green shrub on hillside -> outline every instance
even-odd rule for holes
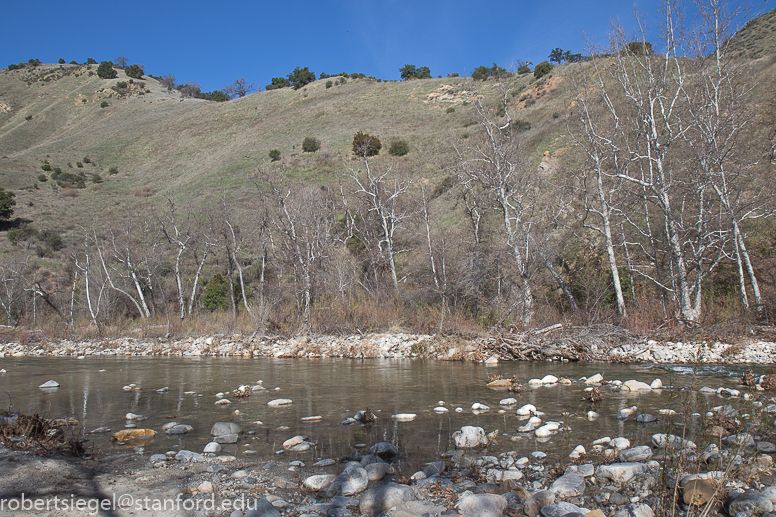
[[[15,194],[11,191],[7,191],[0,187],[0,219],[8,220],[13,214],[13,208],[16,204],[15,198]]]
[[[125,69],[125,72],[128,77],[136,79],[141,79],[144,74],[144,70],[141,66],[136,64],[132,64]]]
[[[410,149],[409,144],[404,140],[394,140],[389,148],[389,153],[393,156],[404,156],[409,153]]]
[[[59,58],[58,61],[59,64],[65,64],[65,62],[66,62],[64,58]]]
[[[328,89],[332,87],[333,86],[333,82],[330,80],[325,83],[325,87]]]
[[[108,61],[102,61],[97,69],[97,75],[102,79],[112,79],[117,77],[117,73],[113,66],[112,62]]]
[[[109,106],[109,103],[106,101],[102,101],[100,105],[101,108],[105,108]]]
[[[41,65],[42,63],[40,60],[35,58],[31,58],[28,62],[31,66],[35,67]]]
[[[51,171],[52,169],[51,165],[47,162],[45,162],[42,166],[41,164],[41,169],[44,171]]]
[[[523,64],[518,67],[517,72],[520,75],[524,75],[532,72],[530,68],[527,64]]]
[[[301,68],[297,67],[287,76],[289,82],[293,88],[293,89],[297,90],[306,85],[316,80],[314,72],[310,71],[308,67]]]
[[[92,183],[98,184],[103,182],[103,179],[99,173],[94,173],[92,176]]]
[[[23,63],[18,63],[20,64],[12,64],[8,66],[8,70],[10,71],[12,70],[23,69],[27,66]]]
[[[27,115],[26,117],[25,115],[25,120],[28,121],[32,120],[33,116],[31,115]]]
[[[84,156],[83,161],[82,159],[83,163],[89,164],[92,163],[90,158],[88,156]]]
[[[86,64],[89,65],[93,64],[97,64],[97,61],[94,59],[90,57],[88,58],[87,59]]]
[[[204,288],[202,302],[204,307],[212,311],[222,309],[226,309],[229,305],[229,286],[225,279],[220,274],[216,274],[211,280],[207,282]]]
[[[265,86],[265,90],[271,90],[278,89],[286,87],[291,86],[289,80],[283,77],[273,77],[271,80],[271,84]]]
[[[272,162],[279,161],[281,158],[281,151],[277,149],[273,149],[269,151],[269,158],[270,158]]]
[[[77,161],[76,163],[76,167],[81,168],[83,168],[83,163],[81,161]]]
[[[117,175],[119,172],[118,167],[114,166],[111,166],[108,171],[110,175]]]
[[[534,78],[538,79],[550,73],[552,69],[552,65],[548,61],[544,61],[538,64],[537,64],[534,70]]]
[[[516,119],[512,121],[512,126],[515,131],[520,132],[526,131],[530,130],[532,126],[530,121],[525,120],[521,119]]]
[[[445,110],[447,114],[455,112],[455,108],[451,106],[450,106]]]
[[[313,137],[308,136],[303,140],[302,147],[303,152],[315,152],[320,149],[321,145],[319,140]]]
[[[352,145],[353,153],[359,156],[374,156],[378,154],[382,146],[381,142],[377,136],[372,136],[359,131],[354,136]]]
[[[39,174],[38,177],[38,181],[42,183],[48,181],[48,177],[44,174]]]

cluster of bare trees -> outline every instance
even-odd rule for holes
[[[582,318],[582,322],[626,321],[645,298],[660,299],[664,319],[674,317],[691,326],[701,322],[709,286],[720,287],[713,274],[722,267],[735,272],[735,288],[742,306],[762,314],[766,306],[748,236],[757,221],[772,214],[774,188],[767,179],[773,165],[745,65],[725,53],[727,19],[718,0],[709,1],[689,43],[679,40],[678,14],[670,1],[666,4],[662,47],[648,43],[643,30],[640,42],[616,27],[610,47],[571,67],[574,89],[567,129],[574,144],[565,169],[537,168],[530,133],[517,118],[513,77],[500,81],[497,96],[478,95],[472,104],[476,125],[470,135],[452,142],[449,161],[436,185],[401,163],[370,155],[366,141],[363,152],[344,164],[338,179],[322,186],[294,180],[280,162],[260,165],[251,198],[240,205],[225,193],[207,209],[183,208],[172,193],[157,213],[126,219],[120,226],[83,228],[70,254],[67,278],[50,278],[24,260],[0,265],[0,309],[10,326],[46,307],[71,324],[86,317],[97,329],[117,315],[144,318],[159,316],[182,320],[214,307],[207,300],[208,283],[218,274],[228,282],[226,310],[247,314],[259,328],[273,326],[278,319],[291,317],[297,328],[311,328],[315,311],[348,305],[358,297],[374,300],[374,308],[397,300],[412,309],[421,306],[436,306],[439,326],[452,311],[487,325],[535,325],[557,317]]]

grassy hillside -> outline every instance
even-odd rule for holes
[[[218,212],[218,199],[225,196],[246,239],[239,256],[254,309],[266,292],[270,307],[256,319],[280,329],[298,317],[304,267],[312,270],[313,314],[323,329],[404,324],[428,331],[457,317],[483,327],[513,323],[519,283],[533,284],[539,325],[565,317],[586,322],[615,321],[601,237],[586,226],[596,214],[584,211],[590,200],[582,195],[583,154],[569,134],[569,127],[579,123],[581,95],[574,85],[580,74],[592,72],[592,62],[557,65],[550,75],[537,79],[531,73],[481,81],[455,77],[389,83],[357,78],[327,88],[327,80],[318,80],[297,91],[289,88],[257,93],[222,103],[183,97],[149,76],[131,82],[120,69],[117,79],[99,79],[95,65],[43,65],[0,71],[0,186],[16,194],[16,230],[28,224],[40,232],[35,245],[63,238],[55,253],[36,251],[31,239],[16,243],[0,238],[0,264],[30,256],[25,268],[59,297],[60,309],[78,298],[76,310],[85,319],[83,290],[74,274],[73,254],[82,252],[85,228],[121,228],[128,215],[147,222],[157,241],[152,247],[139,235],[126,249],[146,247],[144,290],[158,312],[177,303],[173,263],[176,249],[159,232],[168,192],[175,194],[181,214],[190,207],[201,222]],[[325,249],[317,250],[321,234],[300,245],[286,241],[282,209],[264,220],[272,239],[248,216],[278,201],[257,192],[256,182],[261,173],[282,174],[307,186],[336,186],[338,178],[364,163],[351,152],[352,138],[358,130],[380,137],[384,150],[370,162],[377,171],[392,168],[415,179],[403,202],[410,215],[398,233],[396,258],[403,286],[388,281],[384,246],[378,234],[345,235],[345,207],[330,199],[324,223]],[[520,220],[527,273],[518,272],[512,244],[506,245],[494,189],[471,193],[483,196],[482,241],[475,246],[461,193],[452,180],[455,146],[462,149],[482,142],[482,128],[474,106],[481,103],[491,120],[507,120],[500,108],[506,95],[511,126],[527,166],[527,220]],[[761,146],[776,122],[772,113],[776,68],[770,45],[776,10],[749,24],[730,44],[745,51],[735,65],[747,82],[747,144]],[[619,218],[618,252],[641,264],[648,270],[673,271],[654,204],[649,215]],[[671,295],[634,274],[629,277],[633,307],[639,298],[649,316],[631,321],[650,327],[671,316]],[[705,298],[722,307],[735,299],[737,276],[728,259],[708,279]],[[770,266],[771,222],[763,218],[755,223],[743,222],[762,276]],[[219,240],[202,271],[201,283],[220,274],[236,278],[224,229],[207,237]],[[298,218],[300,235],[314,227],[315,190],[297,186]],[[205,238],[203,229],[196,246],[186,249],[183,282],[191,287]],[[99,317],[136,316],[139,309],[114,293]],[[624,188],[616,214],[640,211],[639,193]],[[429,228],[425,226],[420,203],[420,185],[431,199]],[[387,150],[396,139],[410,143],[407,156],[391,156]],[[314,137],[322,143],[317,153],[301,152],[304,137]],[[677,155],[679,170],[692,178],[693,158]],[[564,301],[575,295],[584,308],[570,316]],[[720,228],[726,258],[734,256],[726,228]],[[656,232],[647,239],[642,229],[632,229],[651,218]],[[627,119],[634,120],[623,95],[615,103]],[[314,250],[318,258],[304,265],[299,250]],[[365,223],[375,212],[362,206],[356,222]],[[604,70],[616,63],[610,54],[596,63]],[[776,283],[764,288],[776,309]],[[268,152],[279,149],[282,160],[270,166]],[[629,128],[638,148],[638,122]],[[690,250],[694,230],[688,227],[685,236]],[[122,269],[122,257],[113,253],[114,267]],[[571,287],[562,295],[558,277]],[[698,193],[676,190],[677,198]],[[760,160],[757,171],[770,166]],[[588,90],[591,99],[601,91]]]

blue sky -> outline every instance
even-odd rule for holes
[[[434,76],[452,73],[469,74],[476,66],[497,64],[506,68],[517,60],[541,62],[554,47],[583,53],[586,38],[604,44],[614,18],[630,29],[635,27],[634,4],[626,0],[504,0],[476,2],[457,0],[358,0],[220,3],[211,1],[164,2],[141,0],[130,2],[30,0],[5,3],[3,29],[0,33],[0,67],[34,58],[49,63],[61,58],[85,62],[89,56],[99,61],[125,56],[130,63],[143,63],[147,73],[158,75],[173,74],[180,83],[197,81],[205,92],[222,88],[241,76],[263,87],[275,76],[285,76],[299,65],[319,73],[359,72],[384,79],[399,79],[399,69],[405,64],[429,67]],[[640,0],[637,10],[654,24],[658,22],[660,0]],[[747,3],[756,12],[765,12],[776,7],[776,0],[752,0]],[[732,6],[744,4],[732,0]]]

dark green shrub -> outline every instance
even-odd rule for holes
[[[313,137],[308,136],[303,140],[302,147],[303,152],[315,152],[320,149],[321,145],[319,140]]]
[[[51,171],[52,169],[51,165],[47,162],[45,162],[42,166],[41,164],[41,169],[44,171]]]
[[[38,234],[38,232],[35,228],[30,225],[26,223],[22,223],[18,228],[15,228],[9,231],[7,235],[10,242],[14,245],[18,245],[23,242],[30,240]]]
[[[103,182],[103,179],[100,174],[96,173],[95,172],[92,176],[92,183],[98,184]]]
[[[404,156],[409,153],[410,149],[409,144],[404,140],[396,140],[391,143],[389,150],[389,154],[396,156]]]
[[[102,101],[100,105],[101,108],[105,108],[109,106],[109,103],[106,101]]]
[[[372,136],[359,131],[354,136],[352,145],[353,153],[360,156],[374,156],[378,154],[382,146],[381,142],[377,136]]]
[[[78,162],[77,160],[76,165],[78,168],[83,168],[83,163],[79,161]]]
[[[74,60],[71,60],[69,64],[74,65],[78,65],[78,62]]]
[[[126,68],[125,71],[126,75],[131,78],[138,79],[142,78],[144,72],[142,67],[136,64],[133,64]]]
[[[301,68],[297,66],[287,77],[290,84],[295,91],[310,83],[315,81],[316,79],[314,72],[310,71],[308,67]]]
[[[112,62],[108,61],[102,61],[97,69],[97,75],[102,79],[112,79],[117,77],[117,73],[113,66]]]
[[[523,64],[518,67],[517,72],[520,75],[524,75],[532,72],[530,68],[527,64]]]
[[[61,250],[65,246],[61,236],[57,231],[51,230],[45,230],[37,234],[36,239],[39,243],[36,247],[36,252],[39,257],[51,257],[55,251]]]
[[[91,58],[87,58],[87,60],[86,64],[90,65],[93,64],[97,64],[97,61],[94,59],[90,57]]]
[[[536,99],[535,99],[532,97],[528,97],[525,101],[525,107],[527,108],[532,106],[536,104]]]
[[[515,131],[520,132],[526,131],[530,130],[532,126],[530,121],[525,120],[521,119],[516,119],[512,122],[512,126]]]
[[[538,64],[537,64],[534,70],[534,78],[538,79],[550,73],[552,69],[552,65],[548,61],[544,61]]]
[[[48,181],[48,177],[44,174],[39,174],[38,177],[38,181],[41,182],[46,182]]]
[[[120,172],[119,171],[117,166],[111,166],[108,171],[110,175],[116,175]]]
[[[120,81],[115,84],[114,89],[118,90],[119,89],[124,89],[128,87],[128,83],[125,81]]]
[[[84,161],[82,162],[88,164],[92,163],[89,157],[87,156],[85,156],[82,161]]]
[[[459,77],[459,73],[455,72],[453,73],[447,74],[447,77],[452,78]]]
[[[424,79],[432,77],[429,67],[424,66],[422,67],[417,67],[411,64],[406,64],[401,68],[399,69],[401,78],[404,80],[415,79]]]
[[[451,113],[455,112],[455,108],[451,106],[445,109],[446,113]]]
[[[15,198],[15,194],[11,191],[7,191],[0,187],[0,219],[9,219],[13,214],[13,208],[16,204]]]
[[[270,158],[272,162],[279,161],[281,158],[281,151],[277,149],[274,149],[269,151],[269,158]]]
[[[291,86],[289,80],[283,77],[273,77],[271,80],[271,84],[265,86],[265,90],[271,90],[278,89],[286,87]]]
[[[8,66],[8,70],[10,71],[12,70],[23,69],[27,66],[23,63],[18,63],[20,64],[12,64]]]
[[[552,115],[553,119],[556,119],[560,117],[561,115],[561,113],[559,112],[554,112]]]
[[[28,62],[29,64],[34,67],[41,65],[42,63],[39,59],[33,58],[32,58],[28,60]]]
[[[65,64],[65,62],[64,58],[59,58],[58,61],[59,64]]]
[[[205,284],[202,301],[204,307],[212,311],[228,308],[229,302],[229,286],[225,279],[219,274],[218,274]]]
[[[77,188],[81,189],[85,188],[85,178],[79,175],[74,174],[70,173],[63,173],[52,177],[57,183],[61,188]]]
[[[25,120],[28,121],[32,120],[33,116],[31,115],[27,115],[26,117],[25,115]]]
[[[333,82],[330,80],[326,82],[325,87],[328,89],[332,87],[333,86]]]

